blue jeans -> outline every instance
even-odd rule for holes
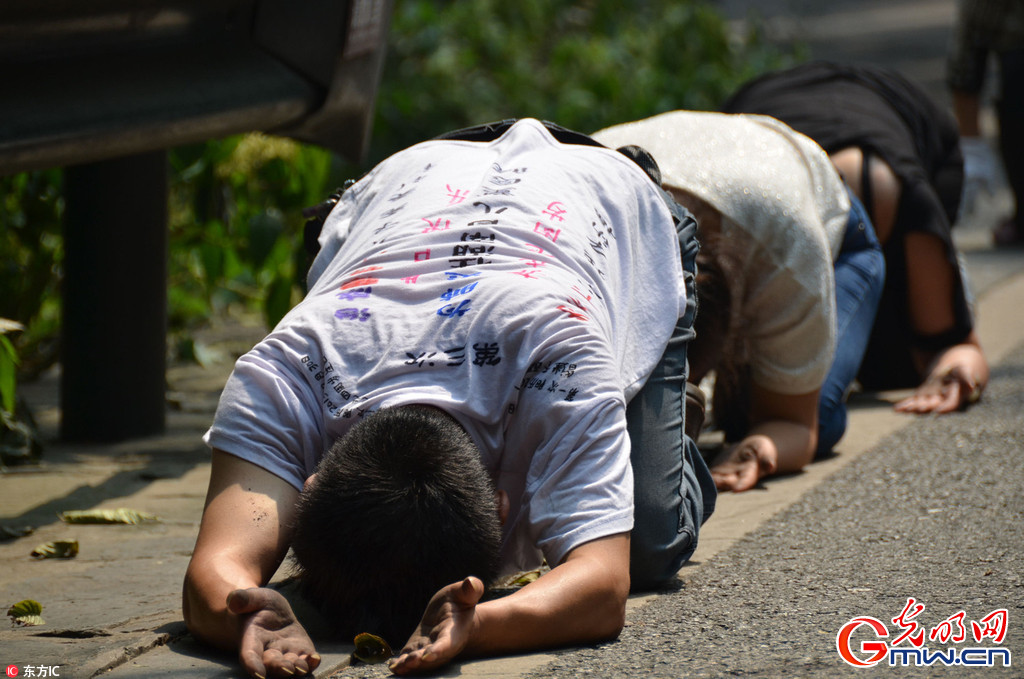
[[[849,191],[851,208],[842,246],[835,264],[835,279],[837,342],[833,363],[822,387],[819,399],[819,421],[817,457],[827,454],[844,435],[847,424],[847,413],[845,399],[849,387],[857,375],[870,337],[885,279],[885,260],[872,225],[861,202]]]
[[[627,406],[627,425],[631,443],[631,461],[634,477],[634,528],[631,535],[630,571],[633,590],[650,589],[671,580],[696,548],[699,528],[714,510],[717,493],[714,483],[695,443],[685,433],[685,385],[688,374],[687,348],[694,335],[693,324],[697,309],[695,281],[697,250],[696,223],[685,210],[678,226],[687,296],[686,312],[679,320],[662,358],[641,390]]]

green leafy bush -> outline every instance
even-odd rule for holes
[[[22,324],[0,317],[0,470],[8,465],[28,463],[36,460],[41,450],[38,433],[30,413],[22,400],[17,396],[17,370],[21,362],[16,348],[9,335],[20,333],[23,329]]]
[[[328,191],[331,168],[336,162],[327,151],[285,139],[255,133],[178,149],[171,151],[169,301],[171,329],[185,329],[238,305],[260,309],[268,326],[274,325],[292,305],[299,293],[306,262],[302,246],[303,208],[321,201]]]
[[[34,373],[56,360],[57,352],[56,336],[60,320],[60,297],[59,292],[63,247],[61,228],[64,207],[62,195],[62,174],[58,169],[0,177],[0,317],[21,323],[27,329],[16,336],[16,345],[23,360],[22,371]]]
[[[671,0],[543,0],[450,2],[441,0],[409,0],[395,4],[389,53],[378,103],[378,115],[374,133],[374,159],[379,159],[402,148],[445,131],[489,121],[515,117],[536,117],[584,132],[674,109],[713,109],[740,83],[764,70],[788,63],[791,58],[763,45],[757,33],[733,35],[719,13],[707,2]]]

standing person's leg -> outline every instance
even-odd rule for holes
[[[837,343],[833,363],[820,392],[819,403],[819,425],[817,457],[827,454],[845,433],[847,418],[845,399],[849,387],[858,373],[869,339],[884,285],[885,273],[885,260],[871,223],[860,201],[850,191],[851,209],[842,247],[835,264],[835,282],[837,333]]]
[[[697,251],[696,222],[688,215],[680,224],[680,239],[687,294],[687,312],[680,320],[662,358],[645,385],[628,406],[627,419],[632,448],[631,459],[634,477],[635,518],[631,541],[631,580],[634,589],[647,589],[658,586],[671,579],[696,548],[698,531],[714,509],[716,494],[714,483],[694,441],[685,434],[685,388],[688,369],[686,361],[687,346],[693,337],[693,322],[696,314],[695,261]]]

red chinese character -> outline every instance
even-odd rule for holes
[[[972,621],[971,625],[974,638],[979,643],[985,638],[992,638],[995,643],[1001,643],[1006,635],[1008,619],[1008,614],[1007,609],[999,609],[993,611],[977,622]]]
[[[421,233],[427,233],[446,230],[450,228],[450,220],[444,220],[444,224],[442,225],[443,218],[438,217],[434,222],[426,218],[421,218],[422,220],[427,222],[429,226],[421,231]]]
[[[414,261],[416,262],[430,260],[430,251],[428,248],[427,250],[416,252],[414,254]]]
[[[908,598],[907,603],[902,612],[896,617],[892,619],[893,623],[904,629],[904,632],[900,635],[892,642],[891,646],[895,646],[902,642],[904,639],[908,639],[912,645],[919,648],[923,646],[925,639],[925,630],[920,624],[912,619],[924,611],[925,607],[923,604],[917,604],[914,598]]]
[[[446,183],[446,188],[448,192],[449,202],[449,206],[463,202],[468,197],[469,191],[467,190],[453,189]]]
[[[586,295],[581,291],[577,285],[572,286],[572,290],[578,294],[582,297],[587,301],[591,301],[591,295]]]
[[[928,637],[930,641],[938,641],[944,644],[949,642],[960,643],[966,640],[967,635],[967,631],[964,625],[965,611],[962,610],[938,624],[930,630]]]
[[[561,202],[556,201],[549,204],[542,212],[544,214],[548,216],[552,219],[556,219],[559,221],[564,221],[563,215],[565,215],[567,211]]]
[[[538,246],[530,243],[522,243],[526,248],[539,254],[543,254],[544,250]]]
[[[409,284],[416,284],[419,276],[417,275],[413,275],[415,276],[411,276],[405,277],[401,279],[404,283]]]
[[[566,300],[576,308],[574,309],[564,305],[560,305],[556,308],[568,314],[572,318],[584,321],[590,320],[580,312],[585,312],[586,308],[576,300],[571,298]]]
[[[522,276],[524,278],[533,280],[537,279],[537,274],[540,272],[535,268],[533,269],[525,269],[518,271],[513,272],[513,274]]]
[[[574,298],[568,298],[567,301],[583,311],[587,310],[580,301]],[[589,302],[589,297],[588,300]]]
[[[357,287],[370,286],[377,284],[380,279],[372,278],[360,278],[344,284],[339,287],[342,291]]]
[[[557,242],[557,239],[560,234],[560,229],[554,229],[547,227],[540,222],[537,222],[534,231],[549,239],[553,242]]]

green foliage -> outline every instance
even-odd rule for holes
[[[56,343],[53,339],[59,329],[60,313],[59,289],[63,249],[61,226],[64,207],[62,193],[62,174],[58,169],[0,177],[0,292],[0,318],[11,319],[24,325],[26,329],[15,340],[20,352],[29,364],[26,368],[32,373],[37,363],[47,364],[56,358]]]
[[[451,2],[444,0],[409,0],[396,4],[392,21],[391,43],[378,103],[378,115],[374,133],[374,159],[379,159],[409,145],[449,130],[503,118],[534,117],[585,132],[674,109],[713,109],[741,82],[766,69],[785,65],[787,58],[761,44],[757,33],[735,37],[712,5],[703,1],[645,0],[623,3],[616,0],[544,0]]]
[[[249,134],[170,150],[171,177],[170,182],[169,323],[172,333],[186,339],[192,329],[212,316],[239,307],[262,313],[268,326],[275,325],[301,293],[301,281],[306,265],[302,244],[302,208],[320,202],[339,180],[329,178],[339,162],[326,150],[260,134]],[[26,325],[16,344],[25,362],[22,371],[33,375],[56,361],[60,315],[60,285],[63,248],[61,229],[64,207],[60,170],[25,172],[0,179],[0,315]],[[0,382],[5,373],[0,363]]]
[[[0,317],[0,470],[7,465],[32,462],[37,458],[41,448],[37,431],[27,408],[17,394],[17,371],[21,363],[17,347],[8,335],[20,333],[23,329],[22,324]]]
[[[0,318],[0,409],[10,415],[15,411],[16,395],[16,371],[20,362],[18,356],[17,350],[6,334],[8,326],[19,329],[21,328],[20,324],[12,324],[6,319]]]
[[[296,300],[306,265],[302,244],[302,208],[321,201],[326,194],[333,160],[328,151],[257,133],[175,149],[171,151],[169,301],[171,328],[188,328],[214,314],[221,314],[233,306],[241,305],[260,309],[268,326],[274,325]]]

